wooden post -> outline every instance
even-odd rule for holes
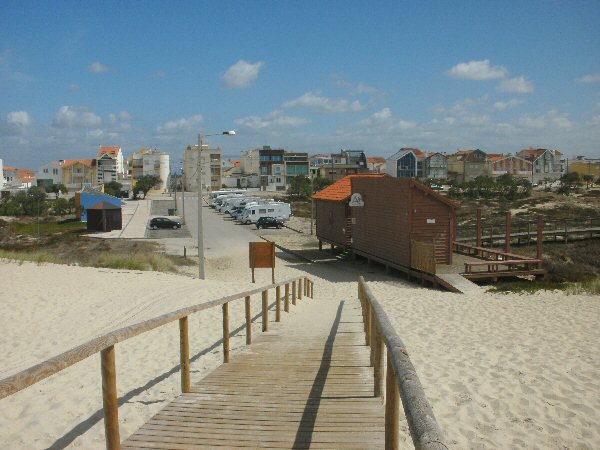
[[[292,304],[295,305],[296,305],[297,290],[296,281],[294,281],[296,280],[292,281]]]
[[[276,322],[280,322],[281,320],[281,287],[277,285],[276,290]]]
[[[255,283],[255,277],[254,268],[251,269],[252,275],[252,283]]]
[[[371,366],[375,368],[375,359],[376,355],[375,355],[377,343],[377,325],[373,314],[373,310],[374,309],[370,308],[370,337],[369,341],[370,345],[370,358]]]
[[[274,267],[272,267],[272,284],[275,284],[275,276]]]
[[[387,361],[386,388],[385,419],[385,450],[395,450],[399,448],[399,394],[395,375],[391,360],[392,360],[390,352],[388,350]]]
[[[384,348],[382,337],[378,329],[377,329],[375,342],[374,348],[375,348],[373,364],[374,370],[374,397],[382,397],[383,395],[384,366],[383,364]]]
[[[541,261],[542,257],[543,243],[543,236],[544,220],[544,216],[540,214],[539,216],[538,214],[537,227],[537,259]],[[542,262],[538,263],[538,268],[541,269],[542,267]]]
[[[263,332],[268,331],[269,324],[268,305],[268,290],[264,290],[263,292],[262,290],[262,330]]]
[[[478,208],[477,211],[476,233],[476,246],[481,248],[482,244],[482,210]]]
[[[250,296],[246,296],[245,299],[245,309],[246,331],[246,345],[250,345],[252,341],[252,333],[251,310],[251,301]]]
[[[302,278],[301,278],[297,280],[298,286],[298,299],[302,301],[303,295]]]
[[[511,247],[511,215],[510,211],[506,211],[506,219],[505,240],[505,253],[510,253]]]
[[[181,387],[182,393],[186,393],[190,392],[190,373],[189,350],[188,325],[188,316],[179,319],[180,341],[180,356],[181,378]]]
[[[229,310],[228,303],[224,303],[222,306],[223,316],[223,359],[224,363],[229,363],[230,359],[229,324]]]
[[[492,248],[493,248],[493,225],[491,225],[490,228],[490,238],[489,247]]]
[[[371,309],[370,304],[367,299],[366,301],[365,299],[365,306],[366,304],[365,311],[365,341],[367,346],[370,346],[371,328]]]
[[[118,418],[118,401],[116,381],[115,350],[113,345],[101,351],[101,363],[102,385],[105,432],[106,446],[107,450],[118,450],[121,448],[120,443],[120,438]]]
[[[314,299],[314,283],[312,280],[310,283],[310,295],[311,299]]]
[[[286,283],[285,285],[284,294],[285,298],[284,303],[284,310],[285,312],[289,312],[290,299],[289,298],[290,294],[289,283]]]

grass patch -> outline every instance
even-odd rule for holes
[[[500,281],[492,286],[488,286],[488,292],[508,294],[510,293],[529,294],[544,290],[551,291],[558,290],[570,295],[581,294],[587,295],[590,294],[600,294],[600,278],[596,278],[591,280],[580,282],[562,282],[550,280],[536,280]]]
[[[29,252],[20,252],[16,251],[4,250],[0,249],[0,258],[15,260],[20,262],[29,261],[34,262],[40,264],[46,263],[50,263],[61,264],[62,261],[49,251],[40,250]]]
[[[47,222],[39,224],[39,235],[47,235],[57,233],[75,232],[84,231],[87,229],[87,224],[80,222],[67,222],[63,223],[57,222]],[[5,225],[10,232],[22,235],[38,236],[38,223],[20,223],[16,222]]]
[[[142,259],[137,255],[105,255],[100,257],[90,265],[93,267],[110,268],[116,269],[139,270],[141,271],[148,270],[148,263]]]

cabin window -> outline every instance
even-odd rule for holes
[[[267,212],[274,212],[274,209],[268,209]]]
[[[267,212],[266,209],[259,209],[259,214],[263,214]]]

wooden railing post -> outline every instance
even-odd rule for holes
[[[388,349],[387,360],[386,389],[385,418],[385,450],[397,450],[399,447],[399,393],[393,366],[391,354]]]
[[[297,301],[296,302],[297,296],[297,284],[295,279],[292,283],[292,304],[295,305],[296,305]]]
[[[371,308],[369,302],[365,298],[365,342],[367,346],[370,346],[371,330]]]
[[[101,351],[101,363],[102,385],[105,432],[106,446],[107,450],[120,450],[120,438],[118,416],[118,401],[116,379],[115,354],[114,345]]]
[[[264,290],[263,292],[262,290],[262,330],[263,332],[268,331],[269,325],[268,304],[268,290]]]
[[[284,306],[284,310],[285,312],[289,312],[290,299],[289,298],[290,294],[289,283],[286,283],[285,285],[284,296],[285,294]]]
[[[229,304],[225,302],[222,306],[223,316],[223,359],[224,363],[229,363],[230,359],[230,349],[229,314]]]
[[[301,278],[297,280],[298,284],[298,299],[301,300],[302,300],[303,296],[303,291],[302,278]]]
[[[374,366],[374,397],[382,397],[383,394],[384,367],[383,362],[384,351],[383,339],[381,334],[378,328],[376,328],[376,335],[373,347],[374,349],[373,368]]]
[[[251,303],[250,296],[246,296],[245,299],[245,309],[246,331],[246,345],[250,345],[252,341],[252,332],[251,309]]]
[[[370,356],[371,366],[375,368],[375,354],[377,342],[377,337],[378,331],[376,322],[372,308],[368,308],[370,309],[370,337],[369,341],[370,349]]]
[[[179,319],[180,343],[180,356],[181,378],[181,387],[182,393],[186,393],[190,392],[190,373],[189,350],[188,323],[188,316]]]
[[[311,299],[314,299],[314,282],[312,281],[311,280],[309,285],[310,287],[310,295]]]
[[[276,289],[276,322],[280,322],[281,320],[281,290],[280,286],[277,286]]]

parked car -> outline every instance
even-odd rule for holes
[[[166,228],[171,228],[176,229],[181,228],[181,224],[179,221],[171,219],[164,217],[158,217],[151,219],[149,226],[151,229]]]
[[[261,217],[257,220],[256,224],[256,228],[258,229],[263,228],[277,228],[279,229],[283,227],[283,221],[280,220],[273,217]]]

